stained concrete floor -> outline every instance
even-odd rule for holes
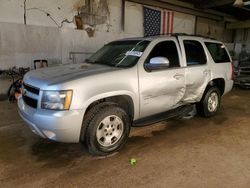
[[[198,117],[188,120],[174,120],[157,124],[152,126],[133,129],[129,140],[125,147],[120,152],[115,155],[105,158],[92,157],[78,144],[63,144],[41,139],[36,136],[26,127],[24,123],[19,117],[16,110],[16,105],[5,102],[0,102],[0,187],[189,187],[218,187],[222,188],[235,187],[250,187],[250,91],[244,90],[235,90],[228,95],[223,100],[221,109],[216,117],[205,119]],[[134,167],[129,164],[129,159],[133,157],[137,159],[137,163]]]

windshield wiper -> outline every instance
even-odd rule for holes
[[[104,65],[112,67],[116,66],[108,63],[109,62],[103,61],[96,61],[92,63],[102,65]]]
[[[102,61],[91,61],[88,59],[87,59],[83,62],[90,64],[95,64],[102,65],[106,66],[115,67],[115,64],[109,64],[108,62]]]

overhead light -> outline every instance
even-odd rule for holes
[[[244,0],[235,0],[234,4],[233,5],[233,6],[238,7],[242,7],[248,5],[250,5],[250,1],[244,2],[242,1]]]

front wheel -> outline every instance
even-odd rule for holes
[[[95,110],[91,112],[92,117],[89,121],[85,135],[86,139],[85,139],[89,152],[94,155],[107,155],[112,153],[116,151],[122,147],[125,143],[129,135],[131,123],[130,118],[124,110],[118,106],[114,105],[101,105],[98,107],[94,107]]]
[[[212,87],[208,89],[202,98],[202,99],[198,104],[197,102],[196,108],[197,106],[197,111],[201,116],[206,117],[210,117],[216,114],[220,106],[221,100],[221,94],[220,90],[216,87]]]

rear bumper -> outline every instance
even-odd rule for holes
[[[18,101],[18,111],[21,117],[27,124],[32,131],[34,133],[38,135],[43,138],[47,138],[53,140],[61,142],[70,143],[78,143],[80,139],[80,135],[83,117],[84,111],[82,110],[57,111],[39,109],[35,109],[26,105],[21,96]]]
[[[232,80],[228,80],[227,82],[226,80],[225,87],[224,94],[226,94],[232,90],[234,83],[234,81]]]

